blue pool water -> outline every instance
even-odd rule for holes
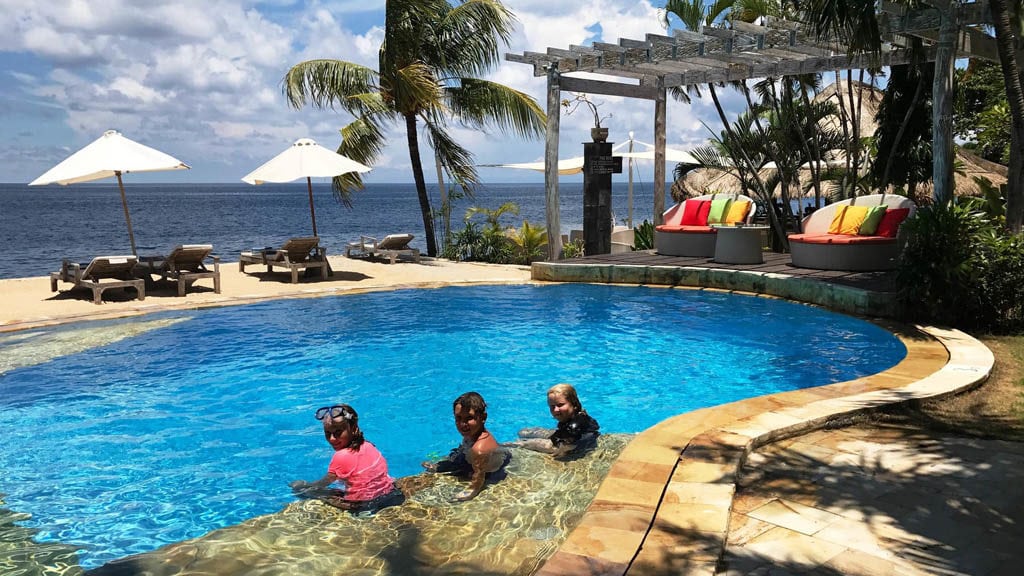
[[[32,514],[24,524],[39,530],[36,539],[80,545],[82,566],[93,567],[123,555],[145,551],[277,510],[292,499],[288,482],[322,477],[331,453],[313,413],[317,407],[344,401],[356,407],[365,436],[386,455],[394,476],[415,474],[422,460],[444,454],[460,440],[451,420],[451,400],[466,390],[479,390],[490,404],[488,426],[500,441],[512,439],[519,427],[551,425],[544,391],[554,383],[571,382],[604,432],[637,432],[675,414],[748,397],[847,380],[889,368],[906,356],[902,342],[873,324],[815,308],[777,300],[699,291],[593,285],[459,287],[281,301],[244,306],[162,314],[110,324],[111,331],[170,318],[186,319],[97,348],[0,375],[0,497],[12,511]],[[22,347],[37,334],[20,334],[17,341]]]

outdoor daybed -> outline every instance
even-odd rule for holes
[[[909,198],[892,194],[875,194],[832,203],[812,213],[803,220],[803,233],[788,235],[793,266],[814,269],[848,271],[872,271],[887,270],[895,268],[900,251],[906,240],[905,235],[900,234],[901,223],[915,213],[916,205]]]
[[[756,210],[753,199],[744,195],[720,193],[699,196],[674,205],[664,213],[663,224],[656,226],[654,236],[656,253],[664,255],[696,257],[713,257],[715,253],[716,230],[712,225],[750,224]]]

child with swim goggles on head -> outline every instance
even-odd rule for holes
[[[485,426],[487,417],[486,404],[481,395],[475,392],[468,392],[459,396],[453,403],[453,413],[456,426],[463,438],[461,445],[452,450],[447,458],[438,462],[424,462],[422,467],[431,472],[449,472],[458,475],[471,477],[470,486],[456,495],[455,499],[461,501],[470,500],[480,493],[488,479],[497,480],[504,476],[501,473],[512,457],[508,450],[500,446]]]
[[[373,444],[365,440],[358,424],[358,414],[347,403],[319,408],[315,413],[315,417],[322,422],[325,438],[335,451],[325,476],[316,482],[296,481],[291,483],[292,488],[298,496],[318,498],[333,506],[353,512],[375,512],[384,507],[402,504],[406,498],[395,485],[394,479],[390,477],[385,459]],[[339,480],[345,483],[345,490],[327,489],[331,484]]]
[[[563,456],[573,453],[579,453],[596,447],[600,424],[583,409],[574,386],[567,384],[559,384],[550,388],[546,394],[550,413],[558,422],[557,427],[554,431],[543,428],[527,428],[519,432],[520,439],[508,445],[520,447],[557,456]]]

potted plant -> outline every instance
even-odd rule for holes
[[[571,99],[563,99],[561,103],[563,107],[567,110],[566,114],[571,115],[581,104],[585,104],[590,110],[594,119],[594,127],[591,128],[591,136],[594,142],[606,142],[608,134],[608,127],[601,127],[601,122],[606,119],[611,118],[611,114],[601,117],[598,108],[599,104],[592,102],[586,93],[575,93]]]

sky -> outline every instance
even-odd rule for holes
[[[133,182],[235,182],[300,138],[309,137],[333,151],[340,142],[339,129],[353,120],[345,111],[289,107],[280,83],[288,68],[307,59],[326,58],[345,60],[376,68],[378,49],[383,37],[385,0],[262,0],[51,0],[47,2],[0,0],[0,167],[0,183],[27,183],[110,129],[169,154],[190,165],[192,170],[132,175]],[[658,14],[664,0],[504,0],[519,22],[506,54],[604,42],[617,43],[619,38],[642,39],[646,33],[664,33]],[[543,160],[544,139],[530,140],[455,126],[453,132],[460,143],[474,152],[478,165]],[[653,143],[653,102],[592,95],[610,131],[609,142],[624,142],[632,130],[637,141]],[[712,102],[707,98],[689,105],[668,99],[667,146],[686,150],[708,142],[707,125],[718,125]],[[368,183],[412,182],[404,124],[388,127],[388,145],[364,180]],[[530,94],[544,107],[545,78],[533,76],[532,66],[504,61],[486,77]],[[580,156],[593,118],[582,109],[561,119],[560,157]],[[543,182],[542,172],[480,167],[482,182]],[[433,153],[421,142],[421,156],[428,163]],[[738,95],[726,108],[741,106]],[[429,179],[434,173],[431,163],[425,167]]]

